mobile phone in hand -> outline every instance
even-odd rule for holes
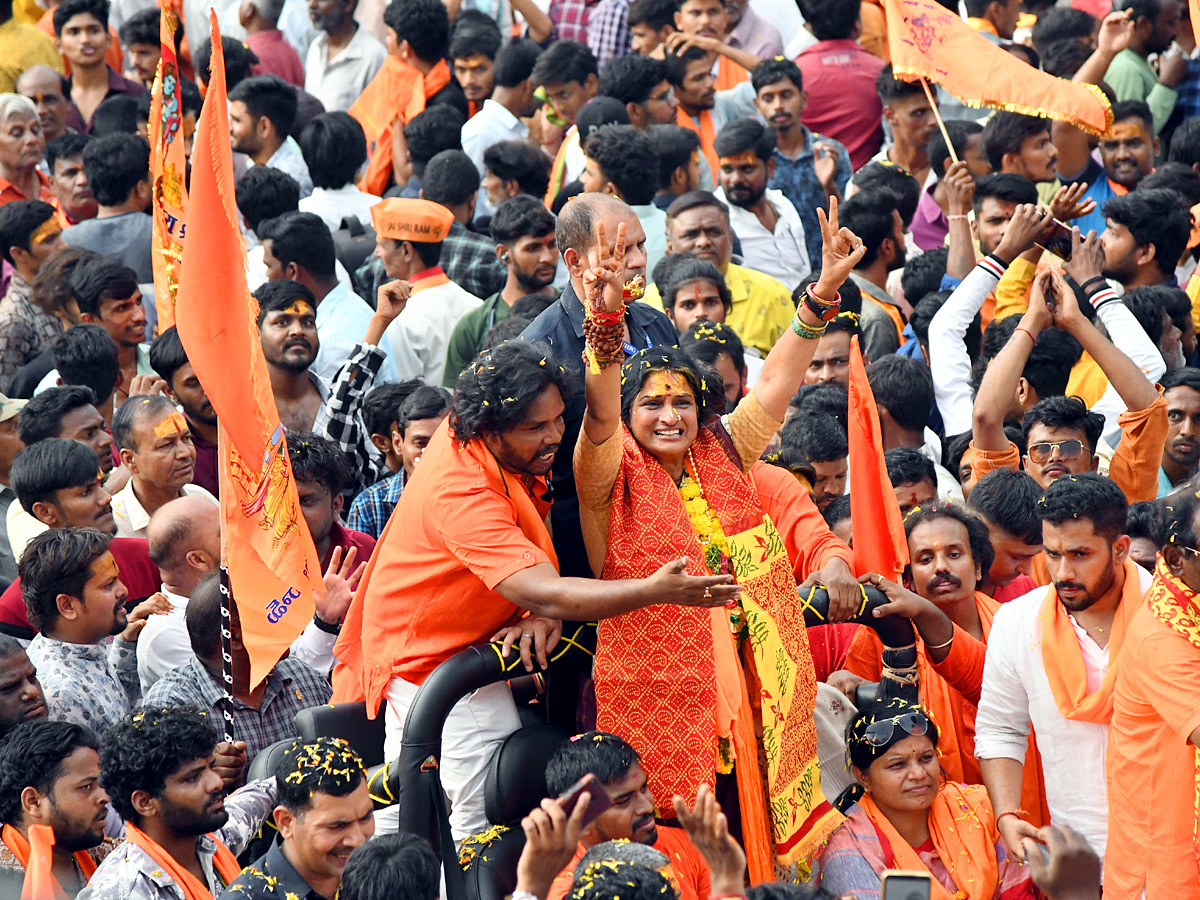
[[[1058,256],[1064,261],[1069,261],[1072,254],[1072,228],[1056,219],[1052,219],[1051,225],[1035,242],[1038,246]]]
[[[589,794],[591,799],[583,820],[583,828],[613,805],[606,790],[595,775],[590,773],[580,779],[557,798],[565,814],[569,817],[580,799],[585,794]]]
[[[930,900],[931,892],[931,876],[929,872],[925,872],[898,870],[886,870],[882,875],[882,900]]]

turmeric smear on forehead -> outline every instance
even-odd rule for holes
[[[153,427],[153,432],[156,438],[170,437],[187,431],[187,424],[185,418],[178,411],[174,411]]]
[[[650,373],[643,384],[642,393],[649,396],[658,397],[684,395],[693,396],[692,389],[686,378],[680,372],[668,370],[655,370]]]

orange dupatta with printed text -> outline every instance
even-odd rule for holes
[[[1174,632],[1184,638],[1196,649],[1200,651],[1200,607],[1197,603],[1197,594],[1170,572],[1160,553],[1156,563],[1153,580],[1145,596],[1146,602],[1155,617]],[[1200,746],[1193,749],[1195,757],[1194,801],[1195,817],[1193,828],[1193,847],[1197,865],[1200,872]]]
[[[1113,692],[1117,660],[1128,625],[1142,599],[1142,591],[1136,564],[1127,558],[1124,564],[1125,582],[1111,628],[1109,643],[1109,663],[1100,689],[1091,695],[1087,693],[1085,668],[1078,638],[1067,612],[1059,601],[1054,586],[1050,586],[1041,612],[1042,632],[1042,656],[1045,672],[1060,713],[1067,719],[1104,724],[1111,722],[1113,707]]]
[[[143,850],[155,860],[183,892],[185,900],[212,900],[213,894],[190,871],[180,864],[163,848],[136,826],[127,822],[125,826],[126,830],[126,840]],[[214,869],[227,887],[240,873],[242,868],[231,851],[213,834],[209,834],[216,846],[213,862]]]
[[[960,890],[953,895],[935,878],[931,878],[931,900],[993,900],[1000,878],[995,844],[999,837],[993,812],[985,788],[978,785],[965,785],[949,782],[940,789],[929,811],[928,821],[931,838],[939,858]],[[929,871],[916,850],[908,844],[874,802],[868,793],[857,801],[877,829],[888,839],[893,859],[890,868],[914,871]]]
[[[710,429],[702,427],[691,449],[695,475],[729,542],[729,559],[742,590],[746,638],[739,649],[730,628],[729,610],[657,605],[600,621],[595,667],[598,728],[619,734],[644,757],[659,811],[669,811],[675,793],[692,802],[701,783],[713,786],[717,769],[733,761],[742,813],[743,833],[752,883],[774,880],[774,861],[804,866],[843,819],[821,794],[813,714],[816,685],[792,567],[781,538],[761,506],[756,489]],[[622,426],[623,456],[613,492],[604,579],[646,578],[668,560],[688,556],[690,575],[708,574],[705,557],[677,487],[660,463]],[[767,763],[765,777],[759,765],[760,746]],[[723,744],[731,750],[732,760],[722,759]]]

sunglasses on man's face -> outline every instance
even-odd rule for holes
[[[1056,448],[1058,452],[1058,458],[1063,461],[1072,461],[1080,458],[1085,448],[1082,441],[1075,439],[1055,442],[1039,442],[1029,445],[1027,449],[1028,456],[1034,463],[1041,464],[1049,462],[1052,458]]]

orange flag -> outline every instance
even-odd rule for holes
[[[1105,133],[1112,121],[1111,109],[1102,92],[1094,85],[1073,82],[1044,73],[985,39],[959,16],[934,0],[884,0],[890,52],[895,76],[912,82],[922,77],[940,85],[970,107],[986,106],[1066,121],[1094,135]]]
[[[52,852],[55,842],[55,835],[51,825],[30,825],[28,830],[29,852],[21,896],[21,900],[56,900],[63,896],[61,889],[52,872],[53,857]]]
[[[153,236],[153,269],[159,333],[174,324],[180,262],[186,227],[185,216],[187,205],[186,169],[180,78],[175,50],[175,34],[180,25],[178,16],[164,3],[160,19],[160,61],[152,92],[148,131],[151,153]]]
[[[1188,9],[1193,35],[1200,39],[1200,0],[1189,0],[1188,5]]]
[[[218,416],[223,555],[241,623],[243,642],[250,657],[253,685],[260,683],[314,615],[313,589],[323,589],[318,557],[300,508],[287,450],[255,322],[257,309],[245,280],[245,251],[237,222],[223,57],[217,20],[213,12],[211,77],[194,147],[189,236],[183,250],[176,321],[188,358]]]
[[[896,581],[910,561],[899,505],[887,474],[876,402],[868,382],[857,336],[852,341],[849,372],[848,415],[849,470],[852,540],[857,574],[877,573]]]

